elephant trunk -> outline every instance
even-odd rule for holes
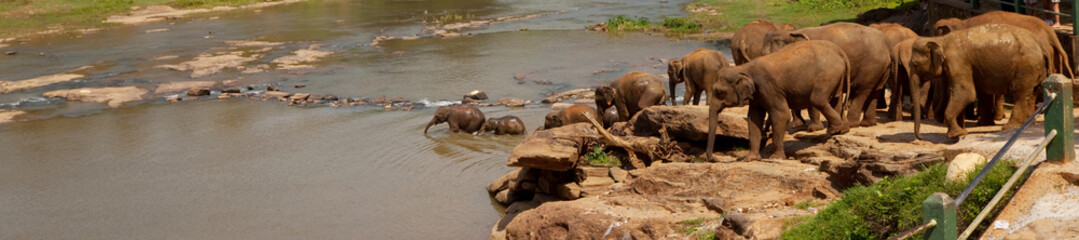
[[[437,119],[438,118],[433,118],[426,126],[424,130],[424,135],[427,135],[428,129],[432,126],[439,123]]]
[[[678,83],[672,78],[669,83],[670,94],[671,106],[677,106],[676,99],[676,95],[675,93],[676,87]],[[602,108],[600,111],[604,111]]]
[[[922,104],[920,100],[922,92],[920,90],[920,77],[913,75],[908,74],[909,77],[908,82],[909,86],[909,90],[912,101],[912,116],[914,120],[914,135],[916,139],[921,140],[920,133],[921,118],[922,116],[921,112]]]
[[[708,133],[706,149],[706,160],[711,162],[713,157],[713,148],[716,136],[715,131],[717,126],[718,110],[719,104],[709,104],[708,115]]]

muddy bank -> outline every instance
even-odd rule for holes
[[[235,7],[227,6],[221,6],[210,8],[186,9],[177,9],[167,6],[155,5],[136,10],[128,14],[124,15],[110,16],[103,22],[110,23],[115,23],[127,25],[140,24],[165,20],[175,20],[191,14],[214,12],[227,11],[239,9],[255,9],[305,1],[306,0],[276,0]]]

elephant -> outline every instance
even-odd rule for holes
[[[1032,32],[1039,41],[1043,48],[1047,49],[1051,53],[1050,64],[1051,73],[1058,73],[1066,75],[1070,78],[1074,77],[1074,73],[1071,68],[1068,58],[1062,45],[1053,28],[1037,17],[1012,12],[1002,11],[992,11],[963,20],[953,18],[943,19],[936,22],[933,26],[932,32],[934,36],[941,36],[959,30],[989,24],[1004,24],[1018,27]]]
[[[892,52],[893,58],[893,72],[887,82],[887,84],[891,92],[891,97],[890,101],[885,102],[883,94],[877,94],[878,109],[887,102],[888,114],[892,119],[897,121],[902,119],[902,98],[905,86],[905,78],[901,83],[899,77],[905,73],[900,71],[896,62],[894,61],[897,53],[894,48],[901,41],[918,37],[916,33],[910,29],[898,24],[892,23],[879,23],[868,25],[871,27],[880,30],[885,34],[887,41],[887,45]],[[906,51],[909,55],[909,43]]]
[[[773,143],[775,150],[769,158],[778,159],[785,159],[784,140],[787,124],[791,117],[791,109],[814,108],[821,112],[829,122],[828,134],[842,134],[849,131],[849,125],[841,116],[846,100],[844,96],[839,105],[841,110],[837,112],[830,101],[838,94],[844,91],[850,91],[852,66],[842,48],[829,41],[811,40],[792,43],[778,51],[755,59],[746,64],[720,70],[718,80],[709,91],[708,112],[709,135],[707,140],[706,157],[711,158],[714,144],[718,114],[728,107],[737,107],[745,104],[749,105],[748,119],[750,152],[743,160],[759,160],[766,114],[771,121]]]
[[[576,104],[567,108],[554,112],[552,112],[546,115],[545,120],[544,129],[550,129],[570,124],[584,122],[589,123],[588,116],[599,121],[599,115],[596,110],[596,109],[590,106],[581,104]]]
[[[699,105],[700,95],[716,78],[715,74],[721,69],[730,65],[730,62],[721,52],[709,49],[700,48],[686,55],[681,59],[670,60],[668,68],[668,74],[670,77],[669,84],[671,105],[676,107],[675,96],[676,98],[675,89],[678,84],[686,81],[686,93],[683,101],[683,105],[688,105],[691,97],[694,105]]]
[[[852,23],[841,22],[822,26],[805,28],[793,31],[774,31],[766,34],[764,52],[769,53],[778,51],[785,46],[798,41],[815,40],[823,40],[832,42],[841,47],[847,55],[851,64],[851,74],[849,98],[851,106],[845,117],[851,126],[869,126],[876,125],[876,116],[874,107],[876,98],[870,98],[883,89],[884,82],[890,78],[892,63],[891,52],[887,44],[887,37],[882,31],[872,28]]]
[[[448,124],[451,131],[455,133],[461,131],[468,133],[479,133],[483,126],[486,119],[481,110],[471,105],[450,105],[437,108],[435,114],[424,130],[424,134],[426,135],[430,127],[444,122]]]
[[[600,109],[605,109],[612,106],[616,107],[620,118],[616,121],[627,121],[638,112],[649,106],[658,105],[665,105],[667,96],[660,78],[652,74],[635,71],[627,74],[619,78],[608,84],[603,84],[597,87],[595,91],[595,98],[596,106]]]
[[[491,118],[487,119],[483,127],[481,132],[493,131],[495,135],[509,134],[512,135],[521,135],[526,133],[526,129],[522,120],[515,116],[509,115],[498,118]]]
[[[608,107],[607,109],[603,111],[602,115],[604,128],[608,128],[614,125],[614,124],[619,117],[618,112],[616,107]]]
[[[988,24],[955,31],[942,36],[916,39],[912,45],[912,54],[909,64],[911,71],[922,81],[940,78],[947,86],[947,106],[943,107],[943,118],[948,127],[947,137],[954,138],[966,135],[966,131],[961,124],[963,119],[960,115],[964,108],[975,101],[978,96],[1005,94],[1010,94],[1015,101],[1013,113],[1008,122],[1003,126],[1003,130],[1015,128],[1022,124],[1027,117],[1034,113],[1035,90],[1048,75],[1051,68],[1050,63],[1052,56],[1051,50],[1043,48],[1035,34],[1023,28],[1004,24]],[[914,135],[920,140],[920,104],[915,100],[913,108],[915,119]],[[916,81],[910,81],[911,93],[915,99],[920,98]],[[978,108],[989,109],[994,101],[981,101]],[[979,121],[991,121],[994,116],[987,114],[981,114]]]
[[[911,47],[917,37],[901,41],[893,47],[893,68],[896,69],[896,74],[889,82],[892,91],[891,102],[888,113],[891,118],[896,121],[902,120],[902,96],[909,93],[909,85],[913,83],[919,85],[920,96],[917,100],[912,97],[911,101],[918,101],[921,106],[925,106],[929,109],[937,104],[926,105],[929,103],[929,97],[933,95],[930,91],[932,82],[927,80],[925,81],[920,80],[917,75],[910,72],[911,68],[909,64],[911,57]],[[920,117],[926,117],[931,110],[926,110]]]
[[[757,20],[747,24],[736,31],[731,39],[730,47],[733,60],[736,65],[744,64],[755,58],[763,55],[764,42],[763,41],[767,32],[780,30],[791,31],[795,30],[794,26],[789,24],[783,24],[781,25],[762,20]]]

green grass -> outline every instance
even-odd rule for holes
[[[950,183],[945,180],[946,165],[935,165],[914,176],[893,178],[887,178],[873,185],[854,187],[846,190],[842,198],[834,202],[815,216],[797,225],[783,233],[783,239],[884,239],[922,223],[922,202],[933,192],[943,192],[953,197],[957,196],[977,174],[970,174],[964,183]],[[960,231],[962,231],[1014,172],[1015,168],[1002,162],[990,172],[962,205],[958,214]],[[988,226],[990,221],[983,221],[975,232],[975,237]],[[998,214],[1005,204],[998,204],[992,215]],[[920,239],[920,235],[911,239]]]
[[[701,218],[688,220],[681,222],[682,227],[678,229],[687,236],[691,236],[695,239],[702,240],[710,240],[715,239],[715,230],[709,226],[709,223],[721,220],[723,217],[712,217],[710,218]]]
[[[620,15],[613,18],[607,20],[607,25],[608,29],[613,30],[640,30],[645,29],[651,27],[651,23],[650,23],[648,18],[644,17],[639,17],[635,19],[627,17],[623,15]]]
[[[592,166],[596,166],[617,167],[621,165],[621,161],[617,157],[611,156],[604,152],[602,147],[596,146],[598,147],[593,148],[592,151],[585,156],[585,163]]]
[[[750,22],[757,20],[766,20],[779,23],[790,23],[800,28],[814,26],[833,21],[852,21],[858,14],[870,10],[883,7],[891,8],[912,6],[916,2],[909,0],[849,0],[801,0],[795,1],[779,0],[746,1],[736,0],[700,0],[690,4],[685,8],[692,13],[688,20],[702,24],[704,29],[722,32],[732,32]],[[709,10],[715,10],[716,14],[712,16]]]
[[[696,33],[701,31],[701,25],[686,18],[682,17],[669,17],[664,19],[662,26],[670,31],[677,33]]]
[[[24,35],[59,29],[65,31],[73,31],[82,29],[106,27],[111,24],[102,23],[107,17],[131,12],[133,7],[143,7],[153,5],[166,5],[178,8],[195,8],[219,6],[234,6],[267,1],[265,0],[0,0],[0,37],[4,38]]]

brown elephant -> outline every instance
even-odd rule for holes
[[[928,80],[920,80],[917,75],[913,74],[909,65],[911,57],[911,47],[917,37],[901,41],[893,47],[893,63],[896,70],[896,74],[889,82],[892,91],[891,102],[888,113],[891,118],[897,121],[902,120],[902,95],[910,95],[910,89],[909,85],[913,83],[918,84],[920,93],[918,100],[912,97],[912,101],[918,101],[921,107],[926,105],[927,111],[922,112],[920,117],[926,117],[936,103],[928,105],[930,96],[935,95],[930,93],[932,81]]]
[[[791,118],[791,109],[814,108],[821,112],[829,122],[828,134],[842,134],[849,130],[848,124],[832,106],[831,101],[838,93],[849,89],[851,64],[842,48],[832,42],[816,40],[793,42],[780,50],[753,60],[746,64],[721,70],[719,74],[719,79],[709,91],[709,134],[707,142],[707,158],[712,157],[718,114],[726,107],[736,107],[748,103],[749,107],[748,119],[750,152],[744,160],[754,160],[759,159],[766,113],[771,120],[774,151],[770,158],[785,159],[784,143],[787,123]],[[847,99],[843,99],[838,106],[844,106]]]
[[[431,120],[424,130],[424,134],[426,135],[430,127],[444,122],[448,124],[451,131],[455,133],[462,131],[469,133],[479,133],[485,122],[485,117],[481,110],[471,105],[452,105],[439,107]]]
[[[491,118],[487,119],[483,127],[481,132],[486,132],[493,131],[495,135],[501,135],[505,134],[516,135],[521,135],[526,133],[526,129],[524,123],[518,117],[510,115],[511,116],[505,116],[498,118]]]
[[[589,123],[588,116],[599,121],[599,115],[596,110],[596,109],[590,106],[581,104],[576,104],[567,108],[554,112],[552,112],[546,115],[545,120],[544,129],[550,129],[570,124],[584,122]]]
[[[959,30],[989,24],[1004,24],[1018,27],[1029,31],[1033,33],[1042,46],[1050,52],[1050,67],[1051,73],[1059,73],[1073,78],[1073,72],[1067,56],[1063,47],[1053,28],[1037,17],[1012,12],[1002,11],[992,11],[963,20],[953,18],[943,19],[936,22],[933,26],[932,32],[934,36],[941,36]]]
[[[890,49],[887,45],[887,39],[885,34],[879,30],[858,24],[840,22],[823,26],[805,28],[793,31],[777,31],[769,32],[766,37],[764,52],[769,53],[778,51],[785,46],[798,41],[815,40],[823,40],[832,42],[841,47],[847,55],[851,64],[851,74],[849,98],[850,104],[846,118],[851,126],[871,126],[876,124],[875,99],[870,97],[882,90],[884,84],[891,74],[892,61]]]
[[[906,86],[905,82],[906,78],[905,73],[899,70],[897,63],[894,61],[897,53],[894,48],[899,42],[909,39],[917,38],[918,36],[915,32],[908,28],[898,24],[892,23],[875,23],[868,26],[880,30],[885,34],[887,41],[887,45],[891,51],[893,56],[893,72],[887,82],[891,95],[890,101],[884,101],[883,92],[877,95],[878,108],[887,103],[888,112],[893,120],[901,120],[902,99]],[[907,46],[907,52],[909,55],[909,43]],[[902,80],[900,75],[904,75]]]
[[[1009,121],[1003,126],[1004,130],[1015,128],[1034,112],[1035,96],[1035,89],[1049,75],[1051,53],[1049,49],[1044,49],[1034,33],[1016,26],[1001,24],[989,24],[960,30],[938,37],[916,39],[912,45],[911,70],[921,81],[940,78],[947,86],[947,104],[943,110],[944,123],[948,125],[947,137],[954,138],[965,135],[966,131],[961,124],[963,119],[960,115],[964,108],[975,101],[977,96],[1004,94],[1010,94],[1015,101],[1015,107]],[[920,107],[918,102],[914,102],[915,127],[914,131],[915,137],[920,139]],[[915,99],[919,98],[918,84],[910,81],[911,92]],[[994,101],[980,101],[979,109],[990,109]],[[991,121],[994,116],[987,114],[981,114],[979,121]]]
[[[683,105],[688,105],[691,98],[694,105],[699,105],[700,99],[700,95],[706,89],[715,81],[717,72],[723,68],[729,66],[730,62],[721,52],[709,49],[700,48],[686,55],[681,59],[671,60],[668,67],[669,83],[671,105],[676,106],[675,100],[676,96],[675,91],[677,85],[683,82],[686,82],[686,93],[683,100]]]
[[[731,39],[730,47],[733,60],[735,64],[739,65],[744,64],[757,57],[763,56],[764,42],[765,36],[768,32],[780,30],[791,31],[795,30],[794,26],[789,24],[783,24],[781,25],[762,20],[757,20],[747,24],[736,31]]]
[[[613,126],[616,121],[619,117],[618,112],[616,107],[608,107],[607,109],[603,111],[602,116],[603,122],[603,126],[606,128]]]
[[[634,71],[627,74],[615,80],[611,83],[598,86],[595,91],[595,98],[596,106],[600,109],[605,109],[612,106],[616,107],[619,115],[618,121],[627,121],[638,112],[649,106],[658,105],[664,105],[667,96],[660,78],[652,74]]]

